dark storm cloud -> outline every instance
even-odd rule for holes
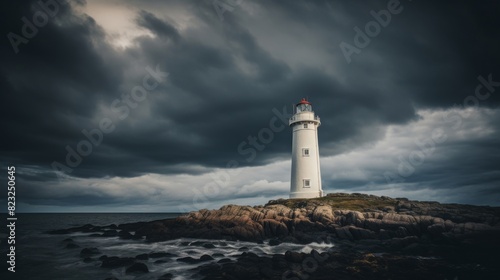
[[[119,99],[143,80],[146,65],[169,73],[168,80],[157,88],[124,120],[115,122],[116,130],[104,136],[103,142],[69,175],[83,178],[132,177],[148,173],[179,174],[197,174],[207,172],[216,167],[225,167],[228,161],[235,160],[241,165],[257,166],[289,157],[291,142],[288,128],[273,134],[274,139],[248,163],[249,154],[238,154],[238,145],[268,126],[276,111],[291,113],[291,105],[307,95],[323,121],[319,134],[322,157],[336,155],[384,138],[384,126],[392,124],[410,124],[418,119],[417,110],[425,108],[449,108],[475,93],[479,75],[485,78],[491,73],[495,81],[500,80],[499,63],[499,6],[495,1],[461,2],[401,1],[402,13],[392,16],[390,24],[347,63],[338,44],[344,41],[352,45],[356,26],[363,28],[373,18],[370,12],[387,8],[388,1],[346,3],[341,1],[270,1],[252,2],[263,14],[252,14],[242,6],[225,13],[222,22],[211,4],[197,1],[172,1],[171,5],[195,18],[194,24],[185,26],[153,7],[159,3],[145,2],[138,9],[134,24],[153,34],[135,38],[132,45],[122,50],[114,48],[106,31],[92,17],[79,12],[75,5],[61,5],[60,10],[28,43],[19,45],[19,53],[15,54],[6,36],[0,50],[0,85],[2,105],[1,126],[4,130],[1,151],[4,161],[22,166],[36,166],[37,175],[26,174],[27,181],[50,181],[56,179],[50,165],[55,161],[65,164],[67,144],[73,148],[86,137],[80,131],[96,128],[96,121],[106,116],[101,110],[110,108],[113,101]],[[297,34],[296,43],[307,47],[308,52],[296,54],[303,62],[299,67],[271,48],[268,40],[257,27],[260,21],[269,23],[270,32],[283,26],[307,31]],[[493,172],[498,161],[495,139],[485,143],[470,140],[461,143],[473,168],[460,167],[462,173]],[[2,9],[1,34],[22,33],[23,17],[31,18],[37,6],[17,1]],[[427,179],[416,175],[408,179],[412,182],[438,180],[439,173],[427,165]],[[478,105],[499,108],[499,90]],[[336,71],[326,71],[324,66],[310,63],[317,56]],[[450,152],[449,164],[464,158],[466,154]],[[356,188],[362,181],[347,181],[334,183]],[[293,46],[275,39],[283,53]],[[457,181],[439,186],[458,186]],[[305,38],[317,38],[309,43]]]
[[[138,16],[137,22],[140,26],[144,27],[153,31],[157,34],[168,37],[175,41],[180,40],[180,35],[174,27],[168,23],[157,18],[153,14],[146,11],[141,11]]]

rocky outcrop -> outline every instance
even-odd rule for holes
[[[264,206],[249,206],[227,205],[217,210],[209,210],[205,209],[189,213],[172,220],[166,220],[143,224],[136,231],[136,235],[146,237],[150,242],[184,237],[258,241],[271,238],[277,238],[287,241],[306,243],[331,239],[345,239],[354,240],[403,238],[408,236],[423,237],[433,237],[466,238],[471,235],[487,233],[500,234],[500,209],[496,207],[487,207],[429,202],[410,201],[406,199],[398,198],[380,197],[371,195],[339,193],[316,199],[295,199],[271,201]]]
[[[477,236],[498,236],[500,232],[500,207],[493,207],[451,204],[442,204],[435,202],[410,201],[404,198],[394,198],[362,194],[354,194],[334,193],[318,199],[283,199],[271,201],[264,206],[249,206],[227,205],[215,210],[202,209],[173,219],[119,225],[101,226],[85,225],[80,227],[49,232],[53,234],[65,234],[75,232],[86,232],[93,233],[97,236],[116,236],[127,239],[137,239],[145,237],[148,241],[161,241],[184,237],[212,239],[241,240],[261,242],[266,239],[305,243],[326,241],[334,239],[359,240],[384,240],[414,236],[418,238],[446,238],[456,240],[473,239]]]

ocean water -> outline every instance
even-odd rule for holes
[[[17,214],[16,231],[16,273],[7,272],[6,258],[7,250],[6,238],[7,234],[5,228],[0,231],[2,245],[0,250],[4,266],[0,274],[0,279],[49,279],[53,280],[58,279],[90,279],[103,280],[109,277],[115,277],[121,280],[141,279],[157,279],[162,275],[169,273],[173,274],[175,280],[186,279],[200,279],[194,270],[199,264],[187,264],[176,260],[177,258],[188,257],[198,258],[205,254],[209,255],[222,254],[223,256],[215,255],[213,262],[226,258],[234,259],[243,252],[238,250],[243,247],[247,247],[249,251],[258,255],[283,254],[288,250],[309,253],[313,248],[320,252],[328,250],[333,244],[323,244],[313,243],[306,245],[283,243],[277,246],[239,241],[206,240],[182,238],[163,242],[148,243],[143,240],[123,240],[116,237],[90,237],[90,233],[76,233],[60,235],[51,235],[43,232],[56,229],[62,229],[90,224],[102,226],[106,225],[158,220],[178,217],[179,213],[152,213],[86,214]],[[133,257],[137,255],[151,252],[168,252],[177,256],[144,260],[139,260],[148,266],[149,273],[141,275],[131,275],[125,273],[126,267],[112,269],[100,267],[101,261],[96,260],[102,255],[124,257]],[[92,257],[95,261],[85,263],[80,256],[80,250],[88,247],[97,247],[101,253]],[[205,241],[213,244],[216,248],[206,248],[199,246],[186,246],[186,242]],[[80,248],[67,249],[65,238],[71,238]]]

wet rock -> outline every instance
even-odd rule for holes
[[[193,246],[202,246],[206,243],[205,242],[199,241],[196,241],[192,242],[188,245]]]
[[[144,254],[140,254],[134,257],[137,259],[140,260],[147,260],[149,259],[149,255],[145,253]]]
[[[122,239],[128,240],[129,239],[134,239],[134,236],[127,231],[123,230],[121,230],[118,234],[119,238]]]
[[[163,275],[159,278],[157,279],[160,280],[169,280],[173,279],[174,275],[171,273],[167,273]]]
[[[238,251],[248,251],[249,249],[249,248],[244,246],[244,247],[239,248]]]
[[[301,263],[303,261],[304,257],[304,255],[298,252],[288,251],[286,251],[285,254],[285,260],[289,262],[297,263]]]
[[[281,242],[281,241],[277,239],[272,239],[270,240],[269,240],[268,244],[271,246],[276,246],[282,243]]]
[[[101,267],[106,268],[115,268],[127,266],[131,265],[135,262],[135,258],[125,257],[121,258],[123,257],[111,256],[113,257],[108,257],[103,259],[102,262]]]
[[[336,227],[335,232],[338,238],[340,239],[344,239],[353,240],[354,238],[348,226],[344,226],[346,227],[337,228]]]
[[[200,261],[199,259],[195,259],[191,257],[184,257],[182,258],[178,258],[177,261],[182,262],[193,264],[195,263],[199,263]]]
[[[150,259],[151,258],[156,258],[171,257],[175,257],[178,255],[167,252],[153,252],[148,255]]]
[[[80,248],[80,246],[74,243],[68,243],[66,246],[66,248],[70,249],[79,248]]]
[[[350,231],[352,235],[355,240],[366,239],[372,239],[376,238],[376,233],[370,230],[356,227],[349,227],[349,231]]]
[[[220,253],[216,253],[212,254],[212,257],[224,257],[224,254]]]
[[[225,259],[221,260],[217,263],[212,263],[206,264],[200,267],[200,274],[204,276],[204,279],[240,279],[244,280],[249,279],[281,279],[280,275],[272,270],[271,258],[261,258],[252,253],[243,252],[236,262],[234,262],[229,259]]]
[[[159,259],[161,260],[157,260],[153,263],[157,264],[160,264],[167,263],[171,261],[170,259]]]
[[[214,258],[212,256],[208,255],[204,254],[206,255],[202,255],[199,260],[202,261],[207,261],[214,260]]]
[[[272,256],[272,267],[276,269],[284,269],[288,267],[288,264],[286,260],[284,255],[276,254]]]
[[[212,248],[215,248],[215,245],[211,243],[206,243],[202,245],[204,246],[202,247],[210,249]]]
[[[89,248],[85,248],[80,251],[80,254],[82,257],[87,256],[99,254],[101,253],[97,248],[93,247]]]
[[[83,260],[83,262],[88,263],[92,262],[93,260],[93,259],[89,257],[85,257]]]
[[[406,236],[408,237],[400,238],[394,238],[390,240],[389,245],[392,249],[402,249],[407,246],[413,243],[417,243],[419,240],[419,238],[415,236]]]
[[[113,230],[105,230],[103,234],[100,236],[105,237],[113,237],[118,236],[118,232],[116,230],[112,229]]]
[[[127,274],[138,273],[148,273],[149,271],[149,270],[146,264],[138,262],[133,264],[125,270]]]
[[[428,227],[427,226],[427,231],[431,234],[435,236],[440,236],[445,230],[444,224],[435,224]]]
[[[225,263],[229,263],[233,261],[232,260],[228,258],[224,258],[216,262],[221,264]]]

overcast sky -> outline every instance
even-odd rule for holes
[[[17,211],[31,212],[62,211],[155,212],[167,211],[181,212],[203,208],[216,208],[228,203],[258,205],[279,197],[288,198],[290,175],[291,131],[287,124],[293,104],[306,96],[320,117],[319,138],[323,187],[325,192],[359,192],[413,199],[500,206],[500,4],[496,1],[280,1],[223,0],[190,1],[81,1],[47,1],[50,5],[43,7],[35,1],[3,1],[0,11],[2,42],[0,51],[1,135],[1,167],[5,174],[9,165],[16,166]]]

